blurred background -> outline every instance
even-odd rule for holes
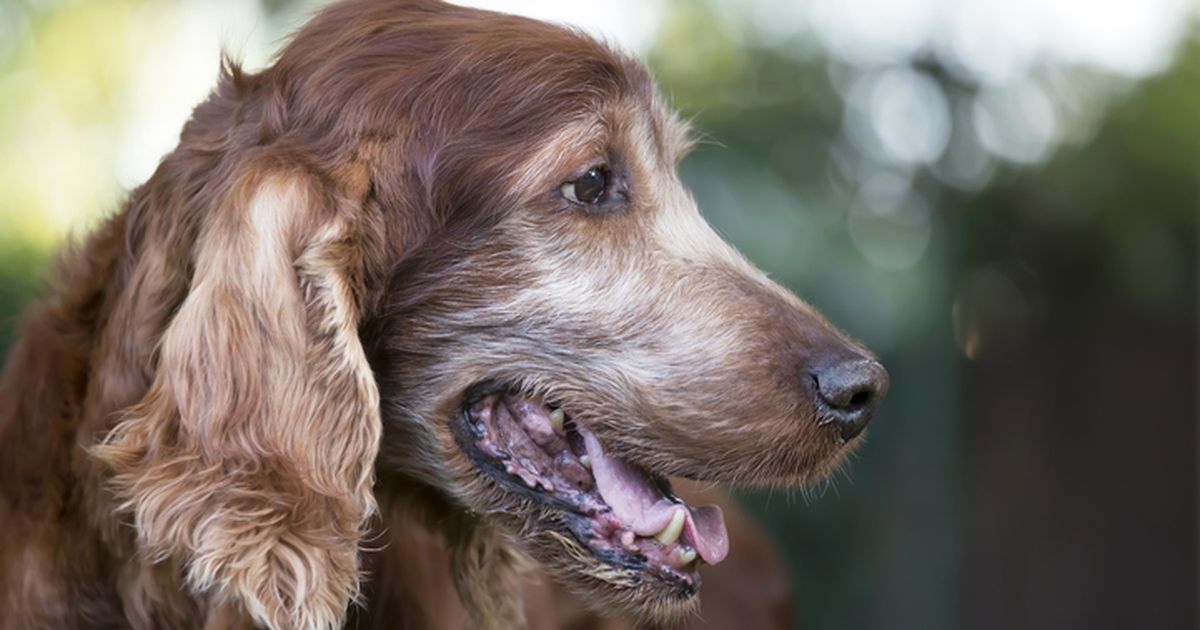
[[[746,494],[741,498],[787,552],[801,629],[1023,629],[1195,628],[1197,616],[1197,314],[1200,195],[1200,6],[1186,0],[650,0],[497,2],[471,4],[576,24],[648,59],[667,95],[706,139],[681,168],[709,220],[749,257],[880,354],[892,375],[892,389],[853,464],[829,483],[801,493]],[[86,231],[153,171],[191,111],[214,84],[222,47],[256,68],[267,64],[287,34],[322,3],[303,0],[1,0],[0,5],[0,353],[10,344],[19,313],[43,290],[55,248]]]

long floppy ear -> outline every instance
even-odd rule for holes
[[[377,387],[357,335],[363,272],[354,208],[301,172],[250,176],[235,186],[219,209],[207,216],[195,249],[195,270],[188,294],[161,339],[156,374],[146,398],[124,412],[114,430],[92,452],[113,469],[112,487],[133,516],[141,548],[153,562],[176,556],[185,562],[187,583],[194,591],[243,608],[256,622],[269,628],[340,628],[348,604],[358,593],[360,541],[374,509],[373,468],[381,430]]]

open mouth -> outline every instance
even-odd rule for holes
[[[675,495],[666,478],[607,452],[595,434],[565,413],[558,405],[489,383],[473,387],[464,401],[461,428],[455,431],[459,444],[478,468],[507,490],[556,511],[570,536],[597,559],[620,568],[637,571],[678,584],[689,597],[699,586],[698,568],[701,563],[716,564],[728,553],[728,536],[719,506],[690,507]]]

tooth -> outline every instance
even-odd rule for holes
[[[654,537],[659,544],[666,546],[675,543],[679,538],[682,532],[685,521],[685,514],[683,509],[676,509],[671,520],[667,526]]]
[[[579,458],[579,463],[586,469],[591,469],[591,463],[590,456],[586,455],[580,455]]]
[[[683,548],[678,556],[682,567],[689,565],[696,560],[698,554],[696,550],[689,548]]]
[[[564,427],[565,413],[560,409],[556,409],[549,415],[554,431],[561,435],[564,431]]]

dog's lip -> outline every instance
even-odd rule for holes
[[[693,574],[698,565],[693,558],[712,564],[722,561],[728,550],[728,538],[719,506],[690,507],[676,496],[666,478],[622,458],[605,452],[599,439],[585,426],[566,417],[567,431],[558,430],[559,436],[568,442],[567,450],[578,459],[591,459],[588,489],[573,488],[554,475],[560,471],[542,469],[522,460],[521,444],[503,443],[499,435],[486,435],[499,427],[496,403],[485,403],[487,397],[498,396],[509,421],[519,419],[526,439],[532,440],[525,422],[531,418],[547,426],[531,428],[540,440],[547,440],[548,413],[561,407],[542,402],[522,393],[522,388],[491,380],[479,382],[467,389],[462,398],[462,422],[456,423],[459,442],[476,467],[494,477],[504,489],[551,506],[578,519],[597,518],[597,510],[609,515],[601,520],[618,523],[624,532],[614,549],[597,548],[595,537],[584,530],[571,532],[600,559],[628,567],[640,568],[647,561],[637,553],[634,541],[648,541],[654,558],[678,576]],[[488,430],[472,416],[478,409],[491,409],[490,421],[495,424]],[[563,498],[555,488],[579,491],[575,497]],[[559,423],[563,422],[565,414],[558,412]],[[518,450],[502,452],[504,446]],[[579,502],[586,493],[592,498]]]

